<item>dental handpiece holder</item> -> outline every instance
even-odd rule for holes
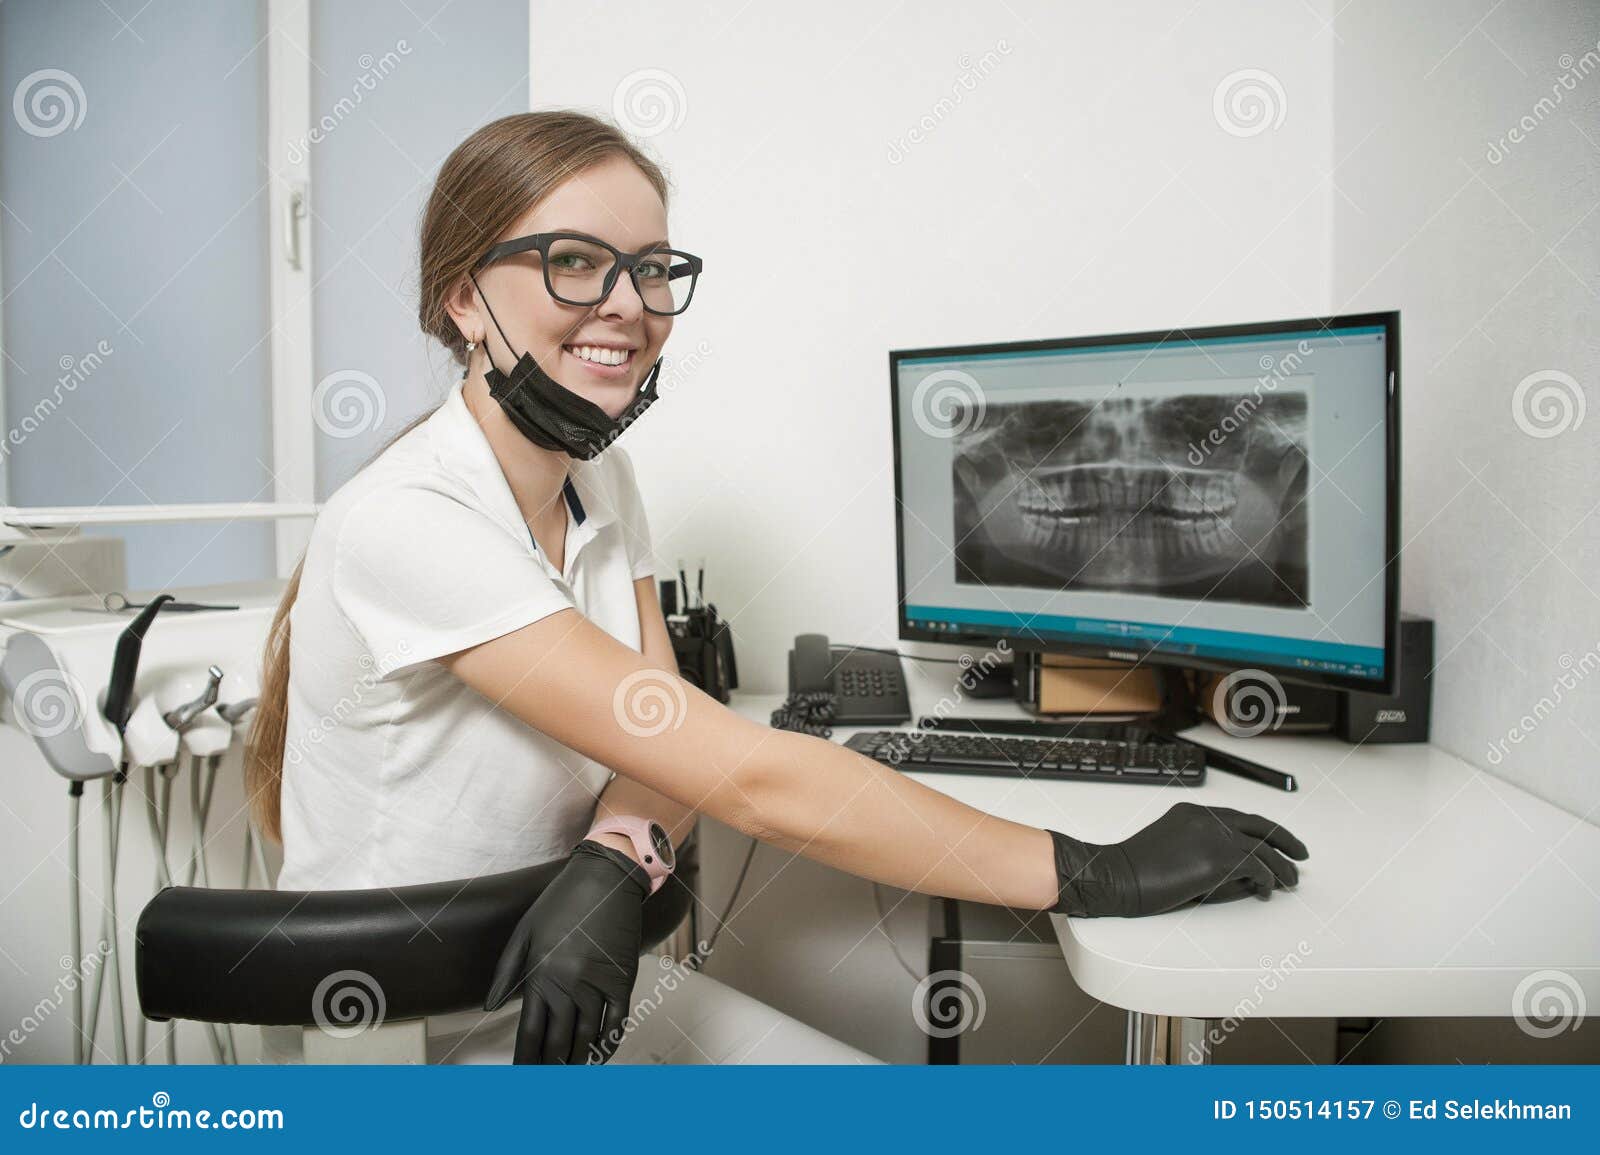
[[[240,591],[240,609],[202,614],[170,614],[171,596],[162,594],[125,613],[83,612],[83,598],[25,599],[0,605],[0,713],[38,753],[38,764],[66,787],[67,901],[63,920],[69,941],[73,960],[75,977],[68,1029],[61,1033],[75,1062],[102,1060],[110,1053],[96,1044],[95,1024],[110,1024],[116,1056],[145,1054],[138,1039],[126,1039],[117,972],[133,928],[112,914],[117,874],[154,866],[167,822],[163,813],[147,835],[142,815],[126,815],[127,801],[146,809],[144,778],[156,770],[167,783],[196,757],[210,780],[244,735],[245,699],[258,693],[252,677],[236,679],[233,693],[218,693],[218,671],[256,669],[282,589],[269,582]],[[96,937],[79,891],[91,881],[80,875],[80,831],[92,811],[82,806],[85,783],[100,783],[89,802],[101,834],[96,870],[108,876],[93,885],[100,902],[93,921],[122,926],[91,976],[84,949],[110,931],[104,926]],[[160,688],[179,679],[190,683],[180,703],[187,737],[168,725],[156,700]],[[40,911],[57,904],[55,880],[28,878],[19,900]],[[46,850],[61,840],[61,833],[40,830],[34,841]],[[145,771],[131,792],[123,784],[130,769]],[[235,706],[226,719],[214,709],[219,700]],[[226,790],[237,796],[236,771],[230,770]],[[35,775],[27,790],[45,789]],[[49,1042],[38,1053],[51,1054]]]

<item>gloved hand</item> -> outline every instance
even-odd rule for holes
[[[1297,884],[1299,871],[1290,859],[1306,860],[1310,852],[1296,836],[1263,817],[1226,808],[1180,803],[1122,843],[1104,845],[1085,843],[1052,830],[1060,898],[1053,911],[1072,915],[1132,917],[1166,912],[1189,903],[1227,901]]]
[[[628,1013],[642,945],[642,907],[651,890],[645,870],[624,853],[586,839],[576,846],[564,867],[519,921],[497,964],[484,1009],[491,1012],[520,990],[523,1000],[514,1055],[515,1064],[604,1062],[611,1057]]]

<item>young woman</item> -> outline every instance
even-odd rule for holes
[[[516,1061],[576,1062],[611,1051],[628,1008],[639,955],[640,908],[698,812],[754,837],[877,882],[935,895],[1087,916],[1148,914],[1293,886],[1305,846],[1260,816],[1181,803],[1125,842],[1103,847],[989,816],[831,742],[753,723],[680,680],[655,589],[648,527],[629,458],[614,441],[654,399],[656,363],[703,267],[668,240],[666,180],[655,164],[608,124],[572,112],[512,115],[473,132],[442,165],[421,227],[420,323],[466,370],[441,407],[405,433],[328,501],[275,619],[247,772],[261,827],[284,843],[283,889],[361,888],[463,878],[568,857],[567,867],[532,906],[501,960],[489,1007],[521,994]]]

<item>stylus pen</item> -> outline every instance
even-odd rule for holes
[[[1203,751],[1207,767],[1233,774],[1288,792],[1297,791],[1297,782],[1294,776],[1230,754],[1224,753],[1201,743],[1185,738],[1180,740],[1187,742]]]
[[[917,721],[918,728],[925,730],[945,729],[966,732],[1003,734],[1007,732],[1042,737],[1067,737],[1095,740],[1143,740],[1133,734],[1140,729],[1138,723],[1110,723],[1095,721],[1047,721],[1032,719],[986,718],[924,716]],[[1202,751],[1208,768],[1235,774],[1287,792],[1295,792],[1298,787],[1294,776],[1221,751],[1179,735],[1161,734],[1154,740],[1182,742]]]

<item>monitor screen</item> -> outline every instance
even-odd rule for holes
[[[889,355],[895,429],[901,637],[964,642],[1005,637],[1049,649],[1223,669],[1259,668],[1294,680],[1374,690],[1392,687],[1397,589],[1397,313],[1153,333],[896,352]]]

